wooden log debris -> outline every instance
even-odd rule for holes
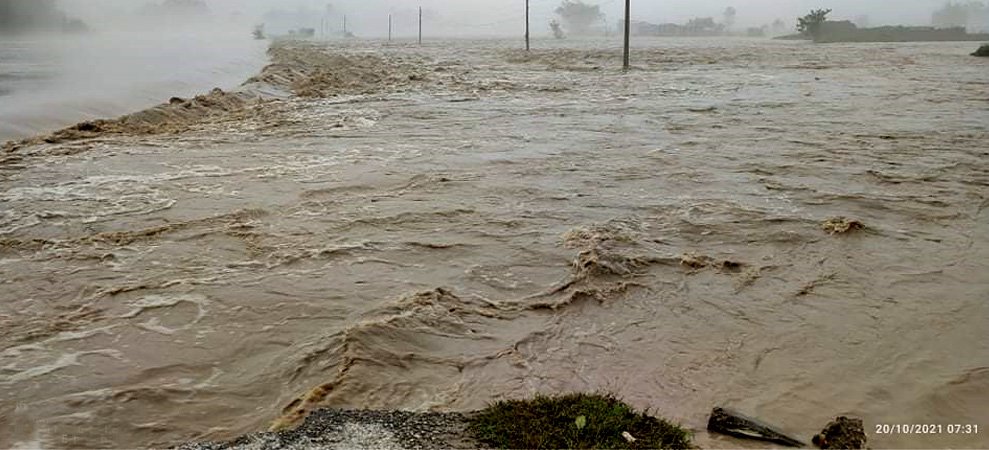
[[[728,409],[717,407],[712,411],[707,428],[710,431],[746,439],[752,439],[770,442],[792,447],[806,447],[806,443],[787,435],[781,431],[767,424]]]

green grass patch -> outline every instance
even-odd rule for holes
[[[982,45],[974,54],[973,52],[973,56],[984,57],[989,57],[989,44],[985,44],[987,45]]]
[[[501,449],[669,449],[692,448],[690,433],[679,426],[636,410],[610,395],[586,394],[577,393],[558,396],[538,396],[529,400],[517,400],[497,402],[480,411],[470,419],[470,431],[483,443]]]

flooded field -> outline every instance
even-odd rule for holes
[[[177,133],[99,132],[106,127],[81,127],[83,135],[13,144],[0,153],[0,430],[0,445],[90,448],[165,446],[190,440],[223,439],[270,426],[290,426],[314,406],[454,411],[478,408],[495,399],[576,390],[603,390],[697,430],[697,443],[710,448],[743,444],[701,432],[713,405],[731,406],[808,439],[837,414],[862,416],[873,448],[989,447],[989,102],[989,62],[969,57],[972,44],[812,45],[807,43],[703,40],[641,40],[633,53],[635,69],[623,76],[616,42],[543,42],[529,55],[511,41],[448,41],[419,46],[360,43],[282,48],[252,93],[281,87],[297,94],[206,117]],[[978,424],[981,434],[875,435],[876,424]],[[831,235],[821,224],[838,216],[862,223],[866,229]]]

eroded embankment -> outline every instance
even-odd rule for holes
[[[424,69],[410,61],[395,58],[387,59],[373,54],[341,53],[330,53],[326,47],[298,42],[274,43],[268,53],[272,63],[232,92],[217,88],[208,93],[188,99],[175,97],[158,106],[112,119],[104,119],[82,122],[47,135],[5,143],[2,148],[4,153],[10,153],[22,147],[46,143],[53,144],[113,135],[152,135],[182,132],[199,123],[236,120],[266,113],[263,104],[293,95],[305,97],[329,97],[341,95],[360,95],[407,87],[424,80]]]

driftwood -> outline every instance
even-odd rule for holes
[[[794,438],[771,426],[733,411],[717,407],[712,411],[707,428],[710,431],[741,438],[765,441],[792,447],[805,447],[806,444]]]

